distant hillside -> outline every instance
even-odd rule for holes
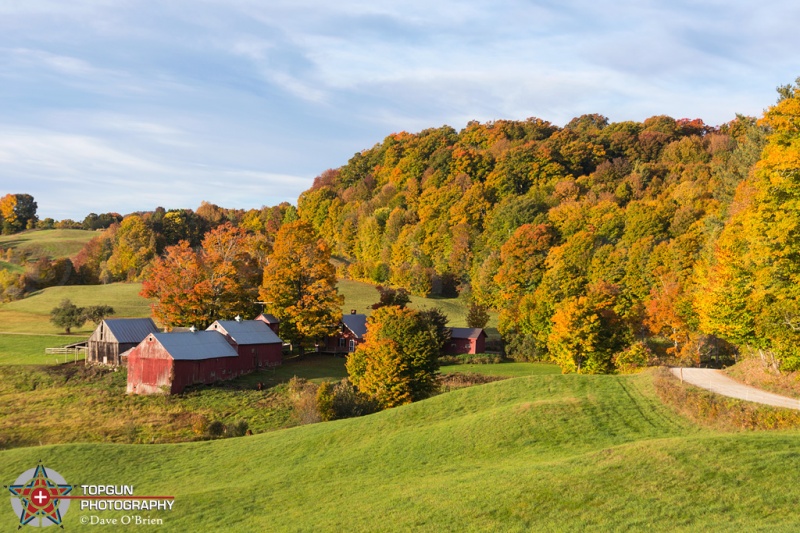
[[[97,233],[92,231],[72,229],[55,229],[53,230],[32,230],[12,235],[0,236],[0,248],[27,252],[30,256],[46,256],[52,259],[74,257]]]
[[[675,345],[668,352],[657,343],[639,352],[659,351],[662,358],[694,360],[729,349],[725,343],[700,341],[691,299],[698,282],[694,275],[699,261],[710,249],[727,219],[735,191],[759,159],[767,130],[746,116],[715,128],[700,121],[656,116],[641,122],[611,123],[601,115],[584,115],[560,128],[543,120],[472,122],[459,132],[449,127],[389,135],[383,142],[354,156],[344,167],[323,173],[298,200],[299,215],[313,224],[338,256],[340,274],[354,279],[403,287],[418,295],[467,293],[472,300],[500,311],[499,328],[514,352],[533,358],[559,358],[563,369],[606,373],[616,368],[612,358],[629,347],[636,337],[664,335]],[[587,323],[598,330],[584,332],[589,345],[569,335]],[[666,310],[681,319],[666,319]],[[636,356],[640,364],[651,356]]]
[[[163,518],[162,531],[212,530],[217,531],[542,531],[679,530],[690,531],[793,530],[796,526],[796,502],[800,496],[800,461],[796,449],[797,432],[722,433],[699,430],[664,407],[653,394],[650,376],[570,376],[520,378],[461,390],[363,418],[324,423],[248,437],[175,445],[86,445],[42,446],[0,452],[0,477],[6,484],[41,461],[73,483],[133,484],[137,494],[175,495],[174,512],[149,512],[151,518]],[[64,528],[77,530],[83,513],[75,505],[66,515]],[[12,528],[13,513],[4,518]],[[121,513],[96,513],[110,518]]]

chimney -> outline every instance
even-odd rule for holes
[[[355,309],[351,309],[351,315],[355,315],[356,314],[356,310]]]

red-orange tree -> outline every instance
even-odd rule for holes
[[[152,306],[153,317],[168,327],[192,325],[203,328],[218,319],[230,319],[237,315],[253,315],[258,309],[256,304],[261,268],[254,250],[258,248],[255,238],[242,229],[226,224],[206,234],[201,249],[193,250],[187,241],[182,241],[177,245],[168,247],[163,257],[157,259],[143,284],[142,296],[157,300]]]
[[[303,221],[295,221],[282,226],[276,236],[272,253],[264,270],[262,283],[259,294],[265,305],[265,310],[280,319],[280,333],[282,338],[299,346],[302,351],[310,342],[328,337],[341,319],[341,306],[344,299],[337,293],[335,267],[330,263],[331,253],[327,245],[319,237],[310,223]]]

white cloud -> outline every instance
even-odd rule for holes
[[[712,124],[730,120],[736,112],[756,114],[774,101],[774,86],[792,81],[798,74],[796,57],[800,36],[795,27],[800,4],[786,0],[763,0],[757,7],[743,0],[597,2],[588,0],[412,1],[343,0],[337,3],[307,0],[180,0],[156,5],[136,0],[31,0],[0,3],[0,96],[6,104],[0,110],[0,189],[27,187],[38,198],[41,215],[81,218],[86,212],[196,206],[203,199],[235,208],[294,199],[322,169],[343,165],[352,154],[373,145],[391,132],[449,125],[460,128],[469,120],[518,119],[535,116],[561,124],[582,113],[601,113],[613,120],[641,120],[655,114],[702,118]]]

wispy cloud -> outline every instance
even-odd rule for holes
[[[744,0],[623,0],[612,3],[591,0],[343,1],[293,0],[179,0],[162,4],[108,0],[0,2],[0,99],[0,190],[28,191],[36,196],[42,216],[81,218],[90,211],[196,206],[203,199],[229,206],[246,207],[292,200],[324,169],[341,165],[355,152],[373,145],[390,132],[448,125],[460,128],[468,121],[537,116],[561,124],[580,114],[599,112],[615,120],[641,120],[655,114],[702,118],[713,125],[732,119],[737,112],[757,114],[774,100],[773,88],[797,77],[800,4],[789,0],[764,0],[756,6]]]

